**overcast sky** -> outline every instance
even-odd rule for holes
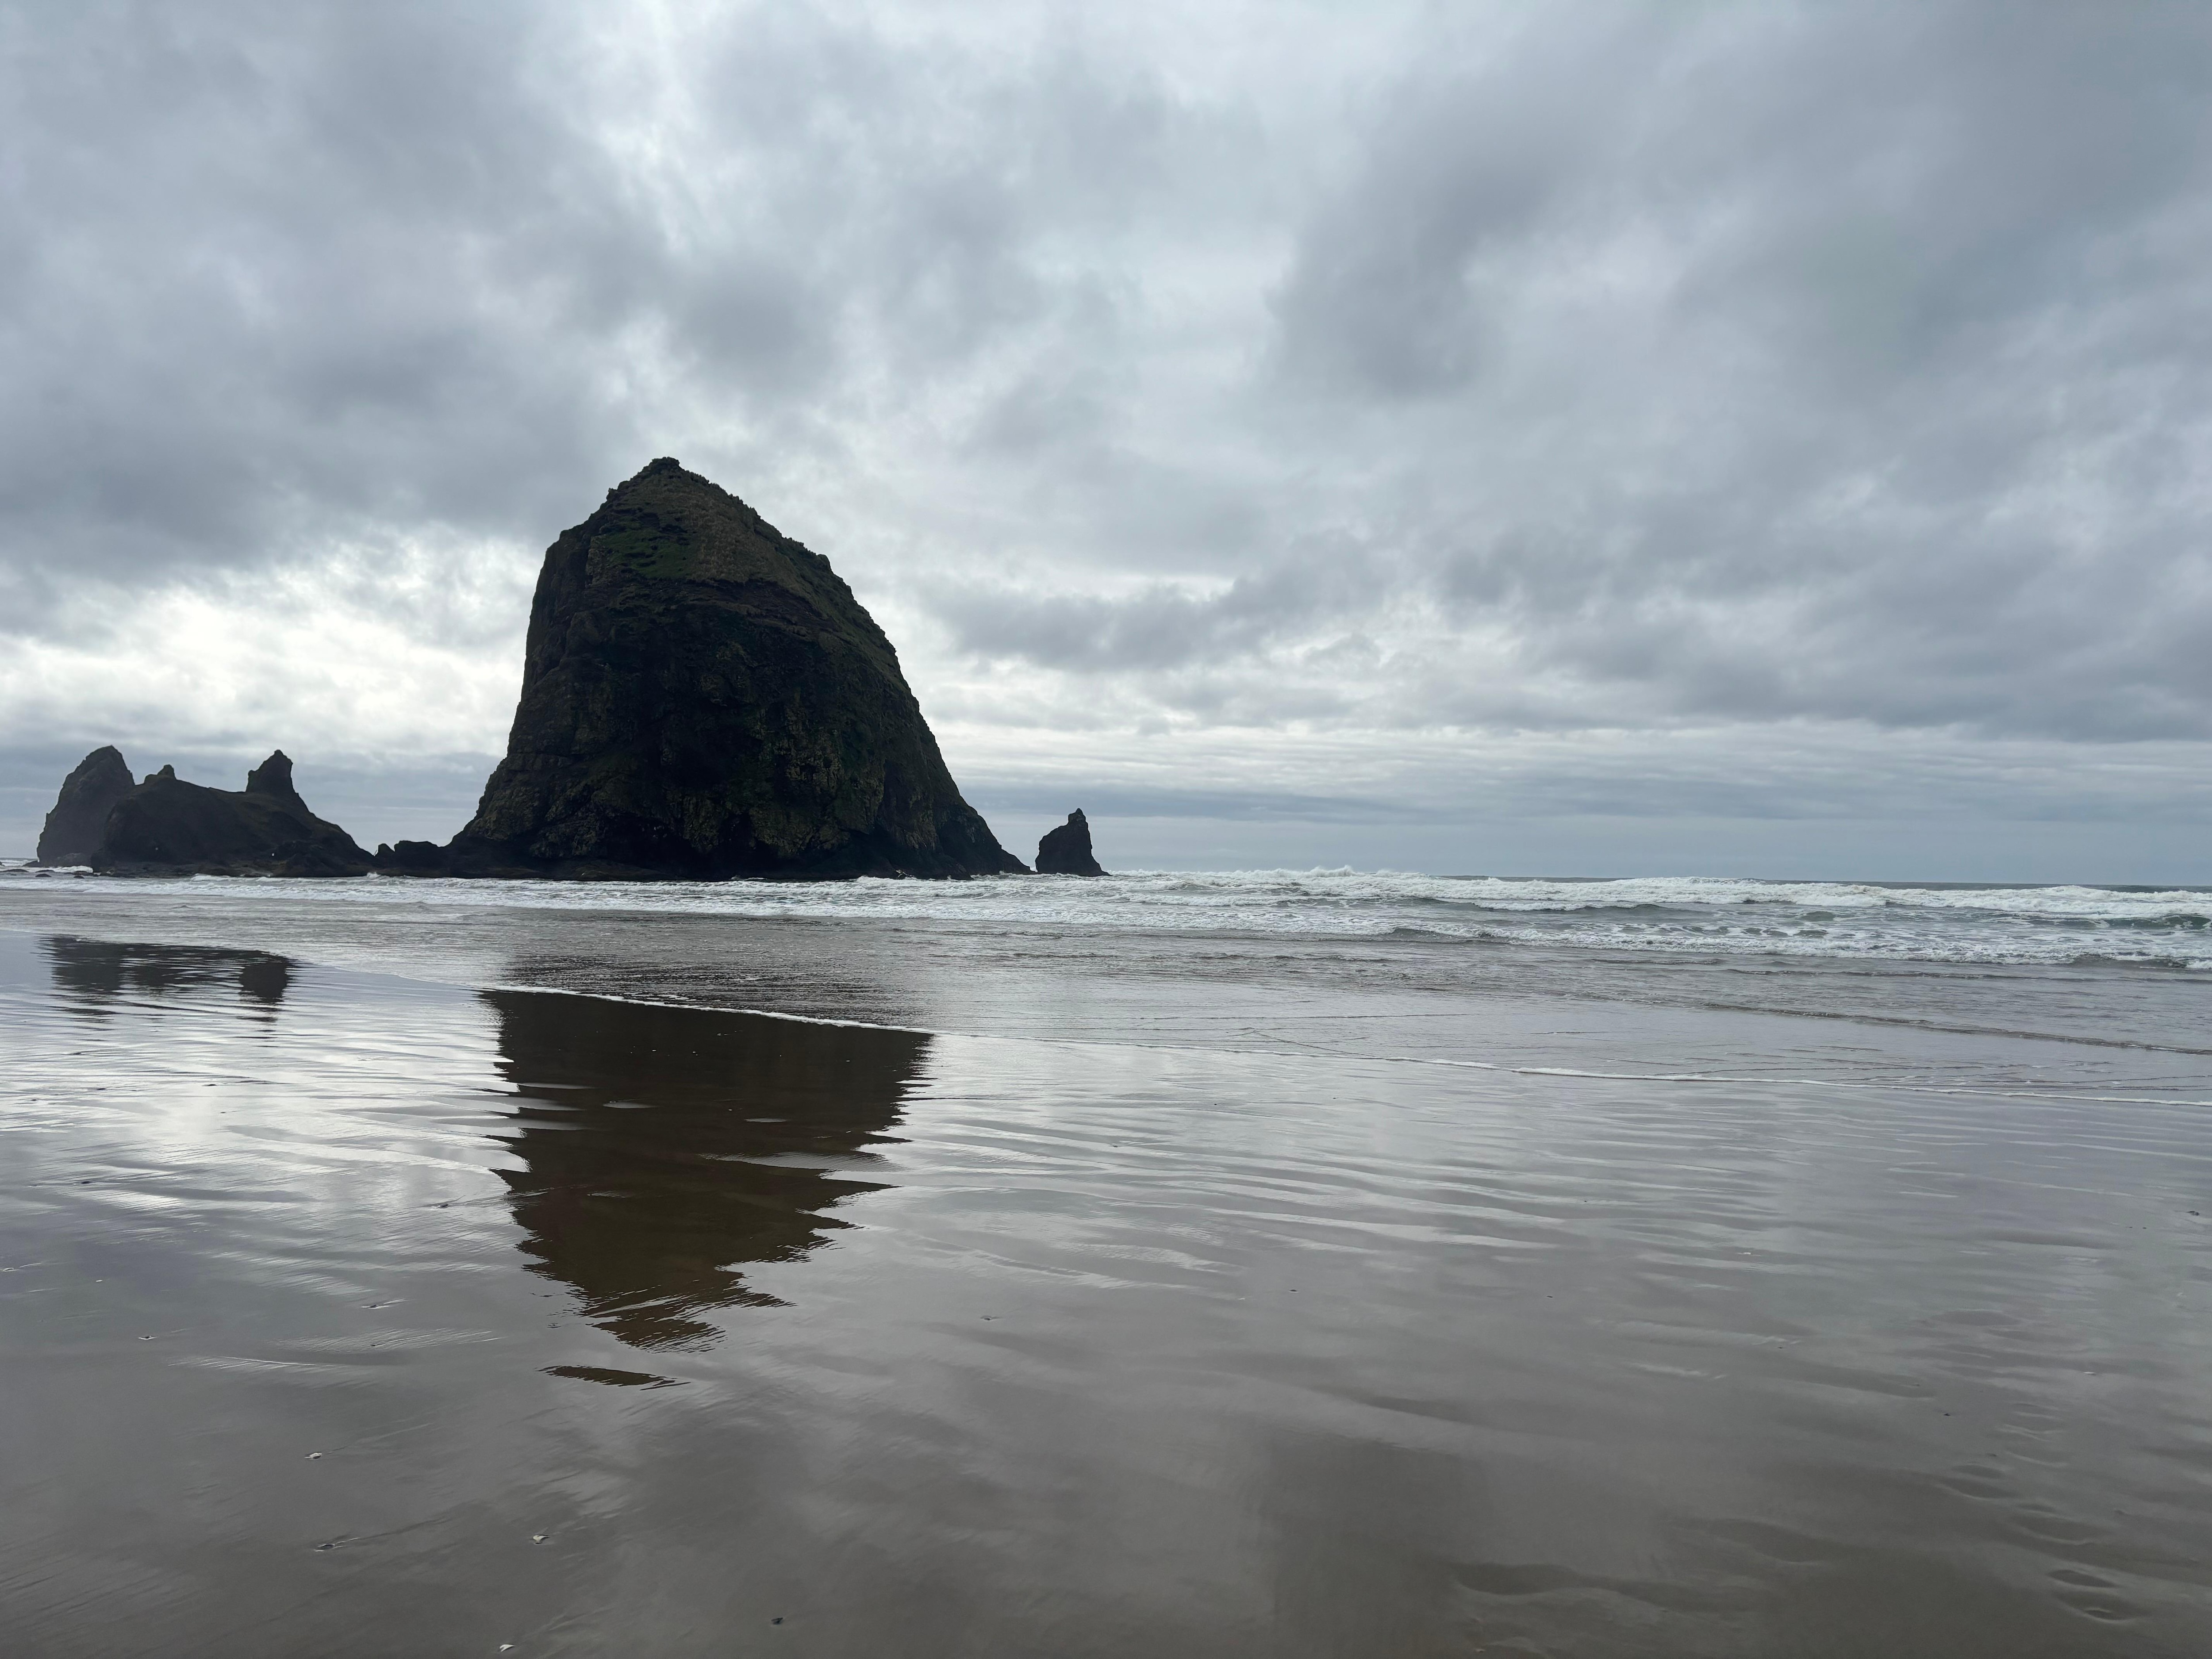
[[[503,744],[542,549],[652,457],[675,454],[830,558],[890,633],[963,787],[1018,852],[1072,805],[1091,811],[1107,861],[1389,865],[1468,872],[1542,870],[2212,879],[2212,7],[2192,3],[1704,3],[890,5],[0,3],[0,852],[27,852],[62,771],[95,743],[227,787],[281,744],[311,802],[367,840],[452,835]]]

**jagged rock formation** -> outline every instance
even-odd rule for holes
[[[1037,873],[1094,877],[1108,875],[1095,859],[1087,818],[1079,808],[1071,813],[1066,823],[1048,832],[1040,841],[1035,868]]]
[[[46,817],[36,848],[36,862],[48,866],[82,866],[92,863],[109,815],[115,804],[137,787],[124,756],[112,744],[92,750],[64,781],[56,804]]]
[[[373,861],[380,871],[406,873],[441,874],[449,872],[450,860],[446,849],[433,842],[403,839],[394,844],[379,843]]]
[[[340,876],[367,873],[370,858],[344,830],[313,815],[294,787],[291,762],[280,750],[249,773],[245,792],[226,792],[182,781],[167,765],[117,801],[107,814],[101,837],[87,862],[102,872],[129,874],[191,873]]]
[[[532,604],[522,690],[506,757],[488,783],[475,817],[446,852],[444,866],[463,874],[550,874],[577,877],[892,874],[952,877],[1024,871],[959,794],[884,635],[823,557],[781,535],[735,496],[664,458],[610,492],[603,507],[549,548]],[[379,868],[408,869],[397,849]]]

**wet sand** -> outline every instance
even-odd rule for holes
[[[2190,1101],[1934,1087],[1527,1075],[1374,1058],[896,1031],[520,989],[483,992],[240,951],[0,934],[0,1622],[11,1655],[566,1654],[1911,1656],[2199,1655],[2212,1644],[2212,1143]]]
[[[1631,951],[1398,934],[1381,937],[1078,926],[1033,913],[985,921],[811,915],[761,917],[655,909],[620,884],[543,884],[535,893],[489,892],[532,884],[210,880],[172,884],[0,874],[0,929],[125,942],[217,946],[475,987],[512,985],[982,1035],[1516,1067],[2011,1090],[2212,1101],[2212,972],[2148,971],[2138,966],[1882,961]],[[693,900],[723,901],[722,889],[698,888]]]

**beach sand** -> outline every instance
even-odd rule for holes
[[[1446,1013],[1402,988],[1249,1018],[1250,977],[1156,994],[1149,1042],[1105,1041],[1135,990],[1032,992],[1018,1035],[890,1030],[444,980],[518,978],[446,955],[431,979],[245,949],[0,932],[0,1619],[9,1654],[1273,1655],[2186,1656],[2212,1646],[2212,1197],[2203,1108],[2180,1097],[2005,1091],[1996,1039],[1906,1032],[1886,1060],[1808,1015],[1776,1055],[1809,1074],[1699,1080],[1579,1075],[1652,1050],[1745,1062],[1783,1016],[1497,1004],[1483,1042],[1437,1036]],[[904,965],[752,988],[853,1018],[927,992],[927,939]],[[636,960],[574,936],[566,975],[641,983]],[[1437,1063],[1486,1045],[1529,1069]]]

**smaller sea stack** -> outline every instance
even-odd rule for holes
[[[64,780],[54,808],[46,817],[36,849],[36,862],[48,866],[91,865],[113,806],[137,787],[124,756],[112,744],[92,750]]]
[[[1066,823],[1048,832],[1040,842],[1035,867],[1037,874],[1097,877],[1108,875],[1094,857],[1089,826],[1085,814],[1079,808],[1071,813]]]
[[[352,876],[368,872],[370,858],[343,830],[313,815],[293,786],[291,761],[279,750],[248,775],[245,792],[226,792],[183,781],[168,765],[116,800],[108,811],[97,844],[85,861],[107,873]]]

